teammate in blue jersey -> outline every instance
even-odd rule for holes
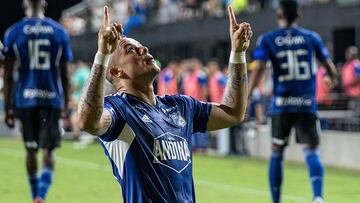
[[[330,77],[333,85],[336,79],[336,72],[335,67],[329,57],[329,53],[318,34],[312,31],[296,26],[296,20],[299,15],[298,6],[296,0],[282,0],[276,14],[279,27],[273,31],[260,36],[254,53],[254,57],[257,61],[257,68],[249,83],[249,92],[252,92],[257,83],[264,72],[266,62],[270,60],[273,70],[273,96],[271,100],[269,110],[272,120],[272,153],[269,166],[269,179],[272,198],[274,203],[279,203],[280,199],[282,179],[282,166],[284,149],[288,143],[290,131],[294,126],[296,133],[296,141],[303,145],[306,163],[307,163],[313,194],[313,201],[317,203],[323,202],[323,166],[319,158],[318,148],[319,140],[319,125],[316,113],[317,107],[315,96],[315,83],[317,69],[316,58],[325,66]]]
[[[98,34],[98,49],[87,85],[84,89],[78,108],[80,127],[90,133],[98,136],[106,154],[112,165],[114,175],[122,188],[122,195],[125,203],[142,202],[195,202],[195,195],[192,166],[191,137],[193,133],[209,130],[215,130],[237,124],[243,120],[247,101],[247,81],[245,52],[249,45],[252,32],[249,24],[245,23],[237,24],[236,20],[231,7],[229,7],[231,44],[232,49],[229,66],[229,78],[221,105],[201,102],[190,97],[181,95],[160,97],[154,94],[153,81],[160,70],[147,48],[135,40],[122,36],[122,26],[116,23],[110,24],[107,7],[105,7],[103,23]],[[104,97],[104,86],[105,79],[109,80],[117,90],[116,94]]]
[[[51,19],[44,16],[44,12],[46,5],[46,0],[24,0],[23,5],[25,9],[25,17],[7,30],[4,38],[5,54],[5,85],[4,89],[5,95],[5,122],[10,127],[14,126],[14,110],[22,125],[22,132],[26,149],[26,166],[33,199],[36,203],[43,201],[51,184],[54,167],[54,157],[53,153],[54,149],[60,145],[60,130],[59,121],[62,108],[66,109],[68,100],[67,94],[68,88],[68,80],[66,72],[67,68],[66,62],[72,59],[72,53],[70,45],[69,37],[64,28],[59,24]],[[37,170],[38,168],[36,155],[39,148],[43,150],[43,164],[41,172],[38,177]],[[13,91],[13,69],[15,60],[19,64],[18,71],[18,77]]]

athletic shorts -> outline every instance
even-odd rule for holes
[[[60,147],[61,138],[59,121],[61,114],[61,110],[52,108],[36,107],[35,108],[31,108],[17,109],[16,114],[20,120],[22,125],[21,129],[26,149],[33,149],[37,150],[38,148],[47,149],[52,149]]]
[[[298,112],[296,113],[284,113],[273,115],[272,116],[271,126],[272,130],[272,143],[277,145],[284,146],[288,145],[289,137],[292,128],[295,127],[296,138],[296,142],[302,144],[319,145],[320,125],[319,120],[315,114],[309,113]]]

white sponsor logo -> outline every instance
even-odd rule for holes
[[[42,99],[52,99],[56,97],[56,93],[52,91],[45,90],[39,89],[25,89],[23,93],[23,97],[27,99],[39,98]]]
[[[154,139],[153,153],[154,157],[154,163],[157,163],[167,167],[177,172],[177,173],[181,173],[191,162],[191,156],[189,148],[187,141],[183,138],[177,135],[170,133],[166,133],[159,136]]]
[[[28,35],[33,34],[37,34],[35,35],[42,34],[50,34],[54,33],[53,27],[49,26],[42,25],[38,23],[39,24],[33,25],[35,26],[29,25],[25,25],[23,28],[23,32]]]
[[[307,99],[299,97],[277,97],[275,100],[276,107],[277,106],[290,106],[288,105],[295,106],[310,106],[312,105],[312,101],[311,99]]]
[[[284,36],[279,36],[275,38],[275,44],[278,46],[282,46],[286,45],[289,46],[294,45],[305,44],[305,38],[304,40],[303,36],[297,36],[291,37],[293,36],[288,36],[282,37]]]

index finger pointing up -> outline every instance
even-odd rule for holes
[[[106,6],[104,6],[104,10],[103,21],[103,25],[109,25],[110,23],[109,18],[109,14],[108,7]]]
[[[232,26],[234,26],[238,25],[236,19],[236,18],[233,11],[232,6],[228,6],[228,14],[231,27]]]

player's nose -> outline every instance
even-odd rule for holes
[[[141,47],[140,48],[140,54],[143,55],[148,53],[148,48],[144,46],[143,46]]]

